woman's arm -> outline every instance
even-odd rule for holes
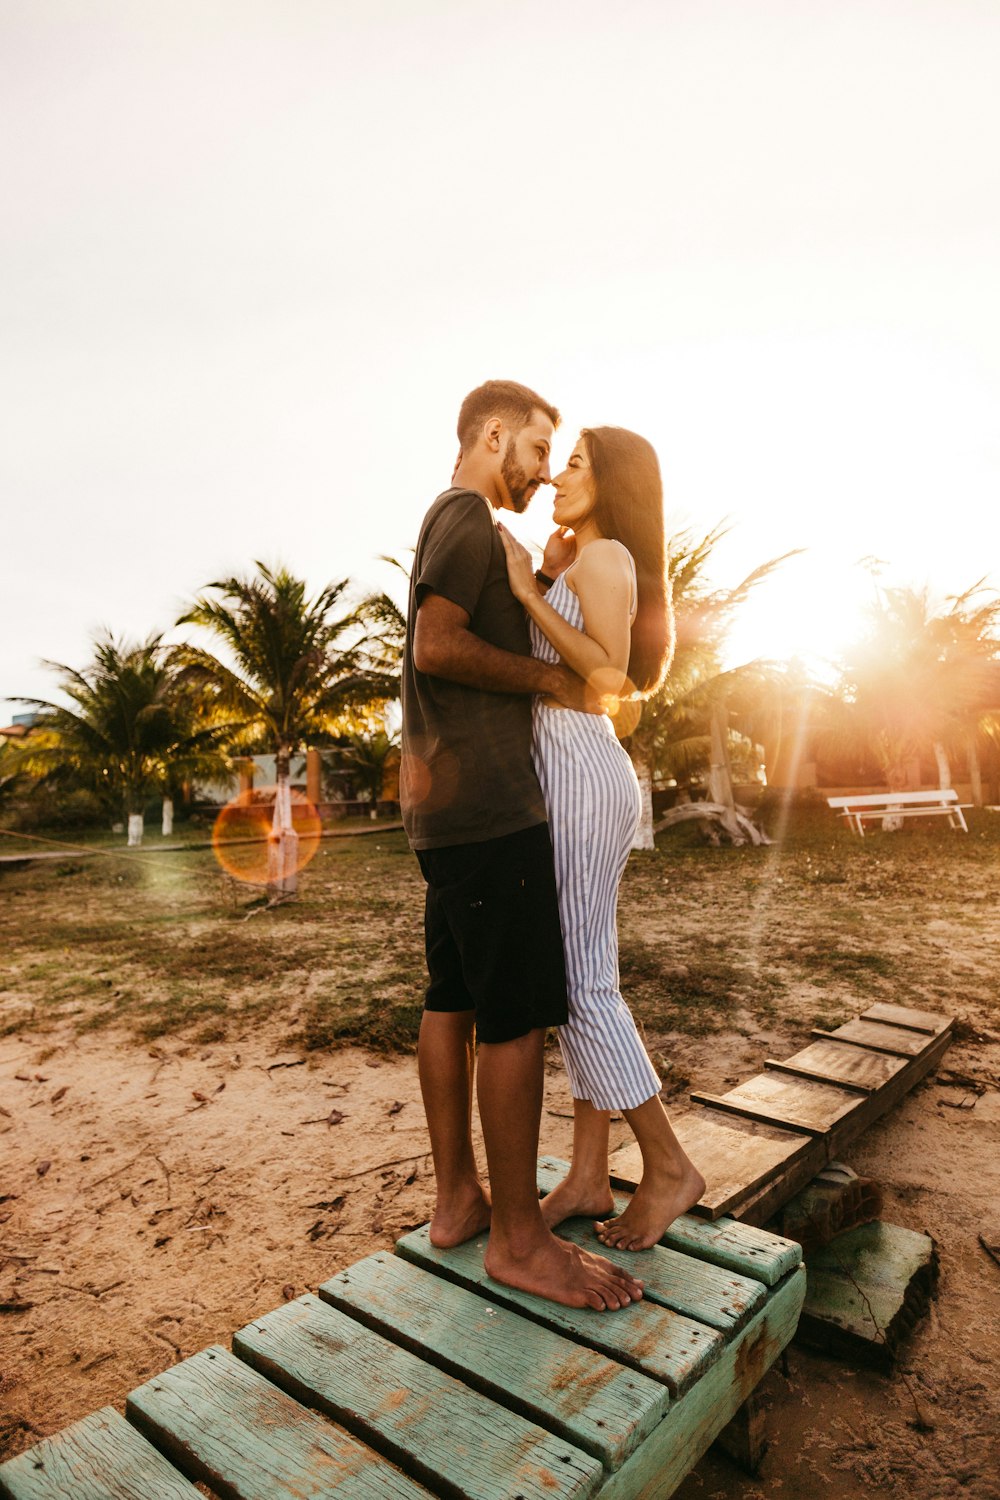
[[[601,540],[590,543],[580,554],[573,571],[573,583],[583,612],[584,630],[578,630],[561,617],[540,594],[532,570],[530,554],[499,524],[498,529],[506,552],[511,590],[565,662],[597,692],[618,695],[625,683],[630,650],[630,618],[632,575],[626,553],[617,543]]]

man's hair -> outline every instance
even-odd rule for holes
[[[472,446],[484,423],[493,417],[498,417],[516,433],[527,424],[534,412],[539,411],[549,418],[554,428],[558,427],[561,419],[559,411],[534,391],[515,381],[491,380],[478,387],[467,395],[460,409],[457,429],[459,442],[463,449]]]

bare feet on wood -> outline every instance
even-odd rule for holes
[[[604,1311],[618,1310],[642,1299],[642,1284],[601,1256],[590,1253],[548,1234],[527,1250],[520,1252],[495,1244],[492,1236],[483,1262],[488,1275],[501,1283],[563,1305]]]
[[[646,1170],[627,1208],[619,1216],[595,1224],[596,1235],[606,1247],[634,1251],[647,1249],[656,1244],[673,1221],[696,1204],[705,1190],[705,1179],[689,1164],[680,1176],[666,1172]]]
[[[463,1243],[489,1228],[491,1220],[491,1203],[487,1190],[479,1185],[476,1190],[464,1195],[460,1201],[445,1203],[438,1201],[429,1226],[429,1237],[432,1245],[441,1249],[451,1248]]]
[[[549,1194],[542,1198],[540,1206],[545,1225],[551,1230],[568,1218],[580,1216],[592,1219],[605,1217],[614,1212],[614,1202],[607,1176],[597,1182],[587,1182],[575,1177],[571,1171]]]

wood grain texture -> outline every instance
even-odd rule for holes
[[[669,1393],[662,1385],[523,1317],[408,1263],[398,1256],[379,1253],[353,1265],[318,1288],[320,1297],[360,1321],[597,1457],[609,1469],[616,1469],[661,1420],[669,1404]]]
[[[835,1084],[822,1083],[773,1072],[764,1072],[752,1077],[715,1099],[713,1107],[723,1107],[738,1112],[745,1108],[759,1118],[765,1115],[771,1121],[810,1133],[826,1133],[839,1121],[859,1107],[861,1100],[857,1092],[845,1089]],[[691,1097],[698,1102],[706,1103],[712,1096],[696,1093]]]
[[[805,1267],[800,1267],[771,1292],[766,1305],[736,1338],[698,1384],[674,1405],[656,1431],[606,1484],[599,1500],[668,1500],[720,1431],[724,1428],[794,1335],[805,1293]]]
[[[671,1309],[717,1330],[728,1336],[742,1327],[765,1301],[765,1287],[758,1281],[717,1267],[660,1244],[639,1253],[603,1246],[596,1238],[592,1222],[577,1218],[564,1222],[557,1231],[560,1236],[586,1249],[599,1252],[616,1265],[628,1271],[644,1283],[644,1296],[649,1301]]]
[[[733,1271],[772,1287],[801,1262],[801,1248],[792,1241],[729,1217],[709,1220],[685,1213],[671,1223],[660,1243],[688,1256]],[[566,1175],[569,1164],[557,1158],[539,1158],[537,1176],[539,1188],[543,1194],[552,1190]],[[618,1191],[613,1194],[616,1212],[623,1212],[631,1194]]]
[[[470,1500],[507,1500],[515,1493],[527,1500],[587,1500],[604,1481],[602,1463],[412,1353],[388,1341],[338,1309],[309,1294],[279,1308],[239,1331],[233,1339],[235,1353],[294,1397],[337,1421],[362,1441],[434,1489]]]
[[[677,1138],[706,1180],[706,1188],[697,1210],[714,1220],[728,1213],[762,1184],[810,1150],[812,1137],[803,1133],[775,1127],[701,1107],[674,1119],[672,1123]],[[613,1178],[635,1185],[640,1179],[642,1171],[641,1155],[636,1145],[615,1153],[610,1163]]]
[[[936,1035],[953,1028],[954,1022],[952,1018],[934,1012],[882,1002],[877,1002],[862,1014],[861,1019],[889,1024],[911,1029],[931,1035]]]
[[[5,1500],[97,1500],[197,1500],[198,1491],[114,1409],[106,1406],[0,1466],[0,1495]]]
[[[809,1076],[853,1084],[871,1091],[879,1088],[907,1065],[906,1058],[871,1051],[859,1045],[848,1045],[843,1042],[817,1041],[780,1063],[767,1059],[765,1067],[802,1070]]]
[[[396,1252],[412,1262],[478,1292],[501,1305],[515,1308],[521,1313],[664,1383],[675,1398],[700,1378],[722,1352],[726,1342],[721,1334],[666,1308],[644,1300],[613,1312],[568,1308],[507,1287],[488,1277],[483,1266],[484,1236],[450,1250],[438,1250],[430,1244],[426,1226],[400,1239]]]
[[[193,1355],[131,1393],[127,1403],[127,1418],[191,1477],[206,1482],[224,1500],[273,1500],[284,1495],[299,1500],[339,1497],[343,1500],[427,1500],[428,1491],[340,1428],[302,1406],[220,1346]]]
[[[812,1032],[816,1037],[857,1043],[888,1054],[907,1057],[915,1057],[926,1047],[931,1039],[928,1035],[873,1021],[865,1020],[859,1017],[849,1021],[832,1031],[817,1029]]]

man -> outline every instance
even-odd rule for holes
[[[458,423],[460,454],[451,487],[434,501],[421,528],[412,574],[403,678],[403,754],[401,794],[405,827],[427,883],[425,925],[429,983],[419,1042],[419,1071],[438,1185],[430,1238],[439,1247],[459,1244],[491,1226],[484,1267],[494,1279],[567,1305],[615,1310],[641,1297],[641,1284],[606,1260],[554,1237],[542,1221],[535,1184],[546,1028],[566,1020],[566,986],[552,856],[544,805],[530,759],[531,697],[538,692],[583,708],[586,689],[568,669],[532,659],[525,615],[511,593],[494,513],[504,508],[522,512],[541,483],[550,483],[549,454],[559,412],[536,393],[514,382],[490,381],[464,400]],[[474,1074],[489,1170],[490,1197],[479,1178],[470,1133]],[[556,573],[571,560],[573,545],[557,533],[547,546],[543,567]]]

